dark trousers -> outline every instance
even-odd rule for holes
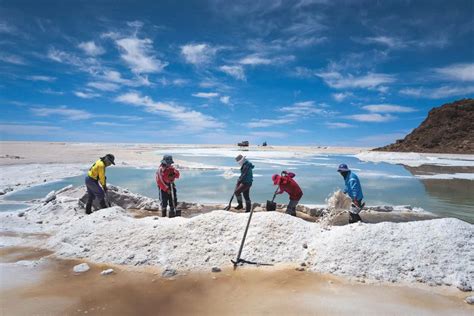
[[[248,184],[240,183],[237,187],[235,191],[235,195],[240,206],[243,203],[242,198],[242,194],[244,198],[246,205],[246,211],[249,212],[251,208],[250,192],[251,184]]]
[[[100,208],[107,208],[105,201],[105,194],[103,189],[99,184],[98,180],[93,179],[88,176],[87,175],[85,179],[85,183],[87,190],[88,196],[88,200],[86,204],[86,212],[89,213],[91,212],[92,206],[94,199],[98,199],[99,200]]]
[[[357,214],[356,214],[352,212],[349,212],[349,223],[355,223],[363,220],[361,218],[358,212]],[[363,205],[362,204],[362,200],[359,200],[358,203],[359,206]]]
[[[286,213],[293,216],[296,216],[296,206],[298,205],[299,201],[300,200],[291,200],[291,198],[287,206]]]
[[[162,210],[166,210],[166,209],[169,203],[170,207],[170,210],[175,210],[175,208],[177,204],[177,194],[176,187],[173,187],[174,200],[173,202],[171,192],[169,193],[160,189],[160,198],[162,209]],[[174,201],[174,205],[173,203]]]

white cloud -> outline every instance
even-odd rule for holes
[[[156,80],[162,85],[165,86],[171,86],[169,85],[178,86],[183,86],[189,83],[189,81],[185,79],[181,79],[179,78],[171,80],[164,77],[161,78]]]
[[[214,98],[219,96],[219,93],[213,92],[200,92],[192,94],[192,96],[201,98],[205,98],[209,99]]]
[[[257,54],[253,54],[243,58],[238,61],[239,64],[247,66],[268,65],[276,65],[283,64],[287,62],[295,60],[295,56],[292,55],[278,56],[270,58],[261,56],[263,55]]]
[[[332,96],[337,102],[341,102],[345,100],[347,98],[352,96],[354,95],[350,92],[343,92],[339,93],[333,93]]]
[[[267,65],[272,64],[272,60],[268,58],[261,57],[257,55],[251,55],[246,57],[245,57],[240,60],[239,63],[243,65]]]
[[[78,46],[80,49],[84,51],[84,53],[90,56],[97,56],[101,55],[105,53],[105,50],[100,46],[96,45],[94,41],[90,41],[86,42],[81,42]]]
[[[119,96],[114,100],[118,102],[143,107],[148,113],[155,113],[167,117],[179,123],[177,127],[182,128],[183,132],[198,131],[208,129],[215,129],[224,127],[223,123],[218,121],[213,117],[194,110],[190,109],[171,103],[157,102],[146,96],[141,96],[139,93],[131,92]]]
[[[204,44],[189,44],[181,46],[181,52],[186,62],[192,64],[197,65],[201,65],[210,63],[214,57],[218,49],[211,46],[203,43]]]
[[[60,63],[72,65],[73,66],[80,70],[94,75],[101,70],[101,66],[98,61],[94,58],[90,57],[85,58],[81,58],[71,53],[59,50],[51,47],[48,51],[47,57],[52,60]]]
[[[329,122],[325,124],[328,128],[335,129],[346,128],[350,128],[355,127],[354,125],[346,123],[336,122]]]
[[[250,122],[245,125],[249,127],[250,128],[257,128],[268,127],[276,125],[285,124],[291,123],[295,121],[294,118],[286,118],[284,119],[254,119]]]
[[[225,73],[239,80],[244,80],[246,79],[244,70],[242,66],[236,65],[231,66],[225,65],[218,68]]]
[[[56,80],[57,78],[55,77],[39,75],[33,75],[31,76],[26,76],[27,80],[36,81],[52,82]]]
[[[437,99],[452,97],[459,96],[468,96],[474,93],[474,85],[468,86],[443,86],[436,88],[405,88],[400,90],[400,94],[418,98]]]
[[[393,49],[398,49],[405,48],[408,44],[404,41],[402,39],[388,36],[377,36],[375,37],[367,37],[361,40],[356,40],[359,42],[366,44],[381,44]]]
[[[18,32],[17,31],[16,27],[13,26],[4,21],[0,22],[0,33],[10,34],[14,34]]]
[[[169,64],[156,58],[152,53],[153,48],[152,46],[153,42],[149,38],[141,39],[134,37],[127,38],[122,38],[115,41],[121,52],[121,57],[128,65],[134,73],[155,73],[160,72]]]
[[[42,117],[57,116],[62,116],[70,120],[84,120],[93,117],[93,115],[87,111],[69,108],[65,106],[62,106],[57,108],[45,108],[47,107],[32,108],[30,109],[33,114],[34,115]]]
[[[396,105],[386,104],[376,104],[374,105],[368,105],[361,107],[365,110],[370,111],[368,112],[385,113],[407,113],[416,111],[416,109],[409,107]]]
[[[371,113],[373,114],[358,114],[354,115],[346,116],[346,118],[362,122],[387,122],[395,119],[395,117],[389,114],[384,115],[376,113]]]
[[[103,91],[115,91],[119,89],[119,85],[114,83],[108,82],[101,82],[95,81],[97,82],[91,82],[87,83],[87,86],[90,87]]]
[[[1,55],[0,53],[0,61],[2,61],[8,63],[18,65],[26,65],[26,61],[23,58],[23,57],[17,55],[9,54],[2,53]]]
[[[55,134],[62,131],[63,129],[59,127],[43,125],[33,125],[29,124],[27,125],[19,124],[0,124],[0,135],[34,135]]]
[[[336,89],[359,88],[365,88],[374,89],[384,84],[392,83],[396,80],[393,75],[378,73],[369,73],[365,75],[361,76],[355,76],[350,74],[344,75],[336,71],[330,71],[332,72],[317,73],[316,75],[324,80],[327,85],[331,87]]]
[[[114,127],[122,127],[131,126],[133,125],[120,123],[110,122],[93,122],[93,125],[99,126]]]
[[[292,105],[279,108],[278,111],[287,113],[288,117],[299,118],[304,118],[314,114],[327,115],[333,114],[326,110],[317,107],[314,101],[304,101],[302,102],[297,102]]]
[[[474,81],[474,63],[458,63],[460,64],[455,64],[440,68],[435,69],[435,72],[442,76],[446,79],[450,79],[458,81]]]
[[[41,93],[53,95],[64,95],[64,92],[63,91],[59,91],[53,90],[49,88],[45,88],[47,89],[39,90]]]
[[[230,102],[230,96],[221,96],[219,100],[224,104],[229,104]]]
[[[90,92],[76,91],[73,93],[78,97],[86,99],[97,98],[95,97],[100,97],[100,94]]]

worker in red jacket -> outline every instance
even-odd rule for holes
[[[170,209],[169,216],[170,218],[175,216],[175,208],[177,204],[177,195],[176,188],[174,184],[175,179],[178,179],[180,175],[179,171],[172,166],[174,162],[171,155],[164,155],[159,168],[156,173],[156,181],[158,188],[160,192],[160,198],[162,210],[162,216],[166,218],[167,212],[167,207],[169,203]]]
[[[303,195],[303,193],[300,187],[294,179],[295,175],[294,173],[283,171],[281,175],[275,174],[272,177],[274,185],[279,185],[279,191],[276,192],[276,194],[281,194],[286,191],[289,195],[290,200],[287,207],[286,213],[293,216],[296,216],[296,207],[300,200]]]

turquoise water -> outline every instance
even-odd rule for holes
[[[378,164],[362,162],[352,156],[335,155],[289,158],[278,158],[256,157],[252,159],[249,152],[249,158],[254,164],[254,184],[251,191],[252,201],[263,202],[271,198],[275,189],[271,180],[271,175],[286,169],[296,173],[296,179],[304,193],[301,203],[308,204],[325,204],[326,198],[336,190],[344,187],[343,179],[336,171],[338,163],[347,163],[360,177],[367,205],[409,205],[421,208],[442,216],[459,218],[474,224],[474,180],[422,180],[415,177],[402,166],[383,163]],[[212,203],[227,203],[232,193],[237,177],[228,178],[224,177],[225,170],[181,170],[182,177],[177,182],[179,200],[191,202]],[[110,167],[107,171],[108,181],[112,184],[127,188],[134,192],[154,198],[159,198],[155,183],[155,170],[145,169]],[[52,190],[56,190],[70,184],[77,185],[83,184],[84,176],[79,176],[30,188],[7,195],[4,199],[12,201],[26,201],[42,198]],[[204,154],[175,153],[173,158],[220,167],[235,167],[234,174],[239,172],[233,157]],[[287,195],[280,195],[276,201],[282,203],[287,201]]]

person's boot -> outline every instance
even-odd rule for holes
[[[237,207],[235,207],[236,210],[240,210],[243,209],[243,202],[241,197],[239,197],[241,198],[237,197],[238,204]]]
[[[287,209],[286,212],[286,214],[293,216],[296,216],[296,210],[294,209]]]
[[[246,208],[245,212],[250,212],[252,207],[252,205],[249,200],[248,204],[246,201]]]
[[[161,212],[161,216],[163,217],[167,217],[167,209],[166,208],[162,208]]]
[[[92,201],[90,201],[88,200],[86,204],[85,210],[86,208],[86,214],[88,215],[92,213]]]
[[[103,209],[108,207],[106,204],[105,199],[101,199],[100,202],[100,208]]]
[[[173,218],[177,215],[176,214],[174,209],[170,209],[168,216],[169,218]]]

